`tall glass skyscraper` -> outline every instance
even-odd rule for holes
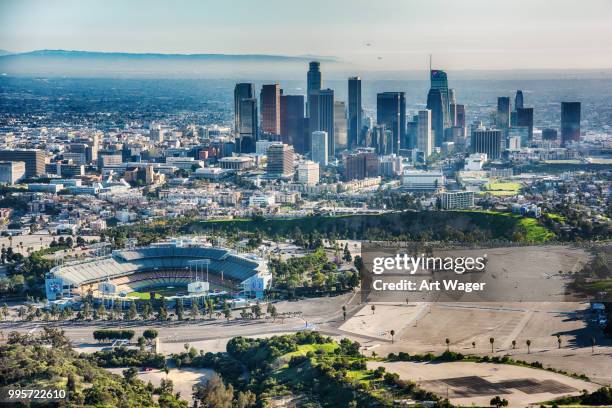
[[[510,113],[511,109],[510,104],[510,97],[498,97],[497,104],[497,125],[500,129],[504,131],[504,135],[508,136],[507,135],[507,130],[510,125]]]
[[[281,130],[280,132],[283,142],[294,146],[295,151],[300,154],[305,154],[310,148],[310,143],[309,139],[305,139],[304,124],[304,95],[280,95],[280,116]]]
[[[384,92],[377,94],[377,123],[380,125],[385,125],[386,129],[392,131],[392,141],[390,151],[398,155],[400,146],[405,147],[407,143],[405,132],[406,132],[406,101],[404,92]]]
[[[362,116],[361,85],[361,79],[358,77],[351,77],[348,81],[348,148],[351,149],[357,147],[359,137],[362,127]]]
[[[238,83],[235,85],[234,96],[234,109],[235,121],[234,130],[236,135],[240,134],[239,133],[240,125],[240,101],[243,99],[248,99],[255,98],[255,88],[254,84],[250,83]]]
[[[439,70],[431,70],[430,73],[431,89],[436,89],[440,91],[441,96],[442,100],[443,124],[443,129],[451,127],[450,120],[450,97],[449,92],[447,75],[445,71]]]
[[[258,138],[258,110],[257,108],[258,102],[256,98],[252,98],[248,99],[241,99],[239,105],[240,116],[237,149],[238,153],[255,153],[256,149],[256,142]]]
[[[268,85],[263,85],[260,92],[261,122],[261,131],[270,134],[279,135],[281,131],[280,126],[280,97],[281,93],[279,84],[272,84]]]
[[[579,141],[580,139],[581,106],[581,102],[561,102],[561,142],[563,146],[571,142]]]
[[[307,73],[307,112],[310,117],[310,105],[311,93],[321,91],[321,80],[320,63],[317,61],[313,61],[309,63],[309,69]]]
[[[515,110],[521,109],[524,107],[524,103],[523,94],[522,90],[517,90],[515,98]]]
[[[335,155],[334,134],[334,91],[331,89],[322,89],[324,90],[314,91],[309,95],[310,100],[309,105],[310,116],[309,118],[310,136],[316,131],[325,131],[328,136],[328,152],[330,156]]]
[[[437,147],[441,147],[444,140],[444,101],[440,89],[435,89],[431,88],[428,94],[427,101],[427,109],[431,111],[431,128],[433,132],[434,146]]]

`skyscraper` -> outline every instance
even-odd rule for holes
[[[457,104],[455,110],[456,108],[456,126],[459,127],[465,128],[466,124],[465,119],[465,105],[461,104]]]
[[[427,109],[431,111],[431,127],[433,132],[434,144],[435,147],[441,147],[444,140],[444,107],[443,109],[444,102],[440,90],[431,88],[428,94],[427,101]]]
[[[491,159],[497,159],[500,157],[502,149],[502,131],[497,129],[484,129],[480,130],[473,130],[471,137],[471,148],[473,153],[485,153]]]
[[[349,180],[362,179],[372,177],[377,177],[379,174],[379,159],[375,152],[365,150],[363,151],[359,151],[355,153],[349,154],[345,157],[345,171],[344,176],[345,180]]]
[[[361,79],[358,77],[351,77],[348,81],[348,148],[353,149],[358,145],[358,141],[362,126],[362,116],[361,85]]]
[[[280,135],[281,131],[280,126],[280,97],[281,93],[279,84],[272,84],[270,85],[263,85],[260,94],[261,118],[261,132],[277,135]]]
[[[310,105],[311,93],[321,91],[321,80],[320,63],[317,61],[313,61],[309,63],[309,69],[307,73],[307,112],[310,116]]]
[[[521,109],[524,107],[524,103],[523,94],[522,90],[517,90],[515,98],[515,110]]]
[[[334,144],[336,153],[341,151],[347,149],[347,127],[346,104],[344,101],[334,101]]]
[[[239,133],[240,123],[240,101],[243,99],[248,99],[255,98],[255,89],[254,84],[250,83],[238,83],[235,85],[234,96],[234,109],[235,123],[234,130],[236,135],[240,134]]]
[[[404,148],[407,143],[405,135],[406,127],[406,101],[404,92],[385,92],[377,94],[377,123],[380,125],[385,125],[386,129],[391,131],[393,136],[392,142],[390,148],[390,152],[398,155],[400,146]]]
[[[282,140],[291,145],[293,145],[296,152],[302,155],[309,151],[309,141],[304,136],[304,95],[280,95],[280,123]]]
[[[528,139],[530,142],[533,138],[533,128],[534,124],[533,115],[533,108],[517,108],[516,113],[516,126],[523,127],[528,127]]]
[[[323,131],[327,132],[328,138],[328,153],[330,157],[335,155],[334,136],[334,91],[330,89],[322,89],[324,90],[314,91],[310,94],[309,111],[310,111],[309,120],[310,134],[316,131]]]
[[[439,90],[441,95],[442,103],[443,126],[443,130],[451,126],[450,121],[449,113],[450,107],[450,97],[449,92],[447,75],[445,71],[439,70],[430,70],[430,80],[431,84],[430,88]]]
[[[311,151],[311,158],[314,162],[318,163],[322,166],[326,166],[328,163],[329,150],[328,147],[328,136],[326,132],[322,131],[316,131],[312,133],[311,138],[312,143],[310,151]]]
[[[431,110],[421,110],[418,112],[417,145],[417,150],[418,150],[424,153],[425,158],[429,157],[432,153],[433,141],[431,129]]]
[[[576,142],[580,140],[581,105],[581,102],[561,102],[561,142],[562,146],[566,146],[569,142]]]
[[[251,98],[247,99],[241,99],[239,105],[240,118],[238,132],[237,153],[255,153],[256,149],[256,142],[258,138],[258,110],[257,108],[258,102],[256,98]]]
[[[507,137],[507,130],[510,125],[510,113],[511,109],[510,104],[510,97],[498,97],[497,104],[497,126],[502,130]]]

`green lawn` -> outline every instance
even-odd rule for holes
[[[155,288],[138,291],[131,292],[126,295],[130,298],[135,298],[145,300],[150,300],[150,293],[151,291],[155,292],[155,298],[159,300],[162,296],[167,297],[176,295],[177,292],[186,292],[187,290],[186,286],[179,286],[181,287],[167,288]]]
[[[326,353],[332,353],[335,349],[339,347],[337,343],[333,343],[317,344],[311,344],[299,345],[297,350],[293,352],[288,353],[282,356],[288,361],[294,356],[306,355],[309,351],[315,352],[322,349]]]
[[[525,240],[529,242],[545,242],[554,238],[556,236],[552,232],[543,226],[540,225],[536,219],[523,217],[519,221],[520,225],[525,228],[526,232]]]
[[[599,291],[604,292],[612,291],[612,281],[610,280],[603,280],[605,281],[600,281],[587,284],[585,287],[591,290]]]
[[[484,186],[485,192],[496,196],[508,196],[515,195],[519,192],[521,187],[520,183],[512,182],[492,182],[494,183],[489,183]]]

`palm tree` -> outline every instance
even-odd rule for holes
[[[530,352],[531,340],[526,340],[526,344],[528,349],[528,354],[530,354]]]
[[[375,305],[371,305],[371,309],[373,314],[375,314],[375,309],[376,309]]]
[[[491,345],[491,351],[493,354],[494,350],[494,342],[495,340],[492,336],[489,340]]]
[[[562,340],[560,334],[557,334],[558,347],[559,349],[561,348]]]
[[[390,330],[390,334],[392,339],[392,343],[393,345],[394,341],[395,330],[391,329],[393,330]]]
[[[345,322],[346,320],[346,310],[347,310],[345,305],[343,305],[342,308],[343,314],[343,318]]]
[[[447,348],[447,352],[449,351],[450,339],[448,338],[446,338],[445,341]]]

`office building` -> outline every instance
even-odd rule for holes
[[[345,181],[358,180],[379,176],[379,159],[376,153],[370,150],[365,150],[350,154],[345,157],[345,164],[344,162],[345,170],[344,177]]]
[[[501,154],[503,140],[502,131],[498,129],[485,129],[481,130],[473,130],[471,137],[471,149],[473,153],[485,153],[491,160],[499,159]]]
[[[311,97],[311,93],[317,92],[321,90],[322,80],[321,81],[320,63],[317,61],[313,61],[309,63],[309,69],[307,73],[307,112],[310,118],[311,109],[310,111]]]
[[[258,110],[257,108],[258,102],[256,98],[251,98],[249,99],[241,99],[239,105],[240,119],[238,125],[238,136],[236,149],[238,153],[256,153],[256,142],[258,138]]]
[[[335,155],[334,120],[334,91],[330,89],[322,89],[324,90],[314,91],[310,94],[309,110],[310,110],[309,120],[310,134],[316,131],[323,131],[327,133],[328,137],[328,154],[330,157]]]
[[[348,145],[347,123],[346,108],[346,103],[343,101],[334,101],[334,144],[335,152],[337,153],[347,149]]]
[[[425,158],[427,158],[431,155],[433,146],[433,141],[431,127],[431,110],[422,110],[418,112],[417,131],[417,150],[423,152]]]
[[[461,192],[444,192],[440,194],[441,208],[447,210],[462,209],[466,209],[470,208],[474,206],[474,192],[468,191],[463,191]]]
[[[46,175],[45,174],[45,159],[44,152],[40,150],[28,149],[17,149],[13,150],[0,150],[0,161],[19,161],[25,163],[25,177],[28,178]]]
[[[441,147],[444,140],[444,111],[443,107],[444,103],[442,95],[439,89],[430,89],[427,99],[427,109],[431,111],[431,128],[433,133],[434,147]]]
[[[260,127],[262,132],[275,135],[281,135],[281,116],[280,112],[281,108],[281,104],[280,100],[281,96],[280,84],[271,84],[269,85],[263,85],[261,89],[260,96],[261,118],[261,125]]]
[[[556,129],[548,128],[544,128],[546,129],[542,129],[542,140],[547,141],[553,141],[557,140],[558,134]]]
[[[0,161],[0,184],[5,184],[12,185],[19,182],[25,177],[26,171],[26,166],[25,162],[19,161]]]
[[[254,84],[250,83],[236,83],[234,91],[234,122],[235,120],[234,128],[235,134],[238,135],[240,131],[240,102],[244,99],[251,99],[255,98],[255,88]]]
[[[439,90],[442,102],[442,107],[443,127],[442,132],[444,132],[444,129],[451,127],[449,111],[451,102],[450,97],[451,97],[450,92],[448,86],[448,80],[446,72],[441,70],[430,70],[430,89]],[[432,114],[433,117],[433,111]]]
[[[358,77],[351,77],[348,81],[348,148],[353,149],[358,146],[360,133],[362,128],[362,117],[363,113],[362,109],[361,90],[361,79]]]
[[[311,152],[311,160],[323,166],[327,166],[328,162],[329,154],[329,144],[328,146],[329,138],[327,132],[323,131],[316,131],[312,133],[311,138],[312,145],[310,150]]]
[[[267,173],[271,176],[283,178],[288,178],[292,176],[294,172],[294,151],[293,147],[283,143],[274,143],[268,148],[267,157]]]
[[[509,129],[508,136],[508,141],[512,138],[517,138],[520,142],[520,146],[528,147],[530,142],[529,139],[529,131],[530,131],[529,127],[523,126],[514,126]]]
[[[297,177],[298,183],[304,184],[310,186],[314,186],[318,184],[320,179],[320,167],[318,163],[311,161],[304,161],[299,163],[298,162],[297,173]]]
[[[507,135],[507,130],[510,125],[510,111],[511,113],[510,98],[508,97],[498,97],[497,104],[497,125],[499,129],[503,130],[505,135]]]
[[[533,128],[534,124],[533,115],[533,108],[517,108],[516,113],[516,126],[522,126],[528,128],[528,141],[533,140]]]
[[[572,142],[576,142],[580,141],[580,132],[581,110],[581,102],[561,102],[561,143],[563,147]]]
[[[301,95],[280,95],[280,123],[281,129],[280,133],[283,141],[288,144],[293,145],[296,152],[303,155],[309,151],[309,144],[304,136],[304,97]]]
[[[437,170],[430,171],[416,170],[404,170],[402,178],[402,184],[405,189],[416,192],[425,192],[438,191],[444,188],[446,179],[442,172]]]
[[[392,139],[391,146],[387,149],[387,155],[392,153],[399,154],[400,147],[405,147],[407,143],[405,134],[406,128],[406,101],[404,92],[386,92],[377,94],[377,125],[385,125],[386,130],[392,131]]]
[[[522,90],[517,90],[515,97],[515,110],[516,110],[524,108],[524,103],[523,94]]]
[[[466,127],[465,114],[465,105],[461,104],[457,104],[455,108],[456,112],[456,126],[459,127],[465,128]]]

